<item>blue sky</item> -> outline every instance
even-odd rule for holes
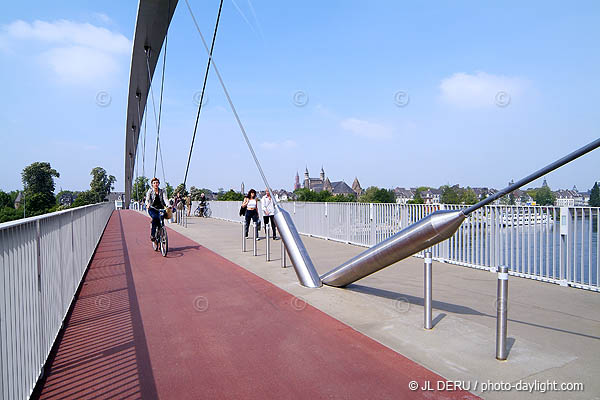
[[[305,167],[316,177],[322,165],[331,181],[359,179],[362,186],[399,187],[446,185],[504,187],[510,179],[517,180],[600,136],[598,104],[600,60],[598,48],[600,9],[599,2],[501,2],[460,1],[414,2],[379,1],[273,2],[253,0],[225,0],[214,56],[272,187],[291,189],[297,170],[302,178]],[[48,161],[61,173],[56,189],[84,190],[89,186],[91,169],[99,165],[117,177],[116,190],[123,190],[123,162],[127,91],[137,3],[84,1],[44,2],[7,2],[0,17],[0,82],[4,93],[0,98],[0,133],[6,149],[0,161],[0,190],[20,189],[22,168],[35,161]],[[169,32],[161,133],[166,180],[175,185],[183,180],[197,107],[194,95],[200,90],[207,59],[184,2],[180,1]],[[211,72],[187,184],[212,189],[263,186],[215,75]],[[547,176],[550,187],[588,189],[600,178],[600,149]],[[205,36],[211,36],[219,1],[190,1]],[[146,162],[138,161],[139,171],[153,172],[156,131],[152,109],[147,110]],[[161,63],[155,76],[155,96],[158,103]],[[164,179],[159,165],[157,176]]]

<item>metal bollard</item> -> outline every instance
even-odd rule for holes
[[[497,298],[496,302],[497,312],[496,346],[496,358],[499,360],[507,360],[507,315],[508,293],[508,266],[499,266],[498,271]]]
[[[270,254],[270,241],[268,231],[269,224],[265,224],[265,228],[267,232],[266,237],[266,260],[267,262],[271,261]]]
[[[432,329],[432,253],[429,249],[424,252],[425,257],[424,260],[424,329],[428,330]]]
[[[241,225],[242,227],[242,251],[243,253],[246,252],[246,243],[245,228],[245,224],[243,221]]]
[[[282,268],[286,268],[286,252],[285,245],[283,240],[281,240],[281,259],[282,265],[281,263]]]
[[[256,223],[253,222],[253,255],[256,256],[257,256],[257,242],[258,236],[257,227]]]

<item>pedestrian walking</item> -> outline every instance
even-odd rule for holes
[[[268,235],[267,224],[270,224],[272,231],[272,236],[274,240],[278,239],[276,235],[276,227],[274,217],[275,210],[274,206],[274,202],[268,189],[267,189],[264,197],[261,202],[262,209],[263,213],[263,219],[265,231],[265,234]]]

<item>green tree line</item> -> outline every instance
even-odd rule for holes
[[[103,168],[95,167],[90,174],[92,178],[89,190],[81,192],[62,191],[55,195],[55,185],[54,178],[59,178],[60,174],[47,162],[34,162],[23,169],[21,174],[24,191],[13,191],[6,193],[0,189],[0,223],[27,217],[35,216],[71,207],[76,207],[104,201],[108,195],[114,188],[115,177],[107,174]],[[69,206],[62,206],[59,201],[64,194],[69,194],[77,199]],[[15,203],[20,193],[21,194],[19,203]]]

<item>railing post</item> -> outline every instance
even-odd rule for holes
[[[256,256],[257,256],[257,240],[258,238],[257,225],[254,221],[253,223],[253,255]]]
[[[559,257],[559,278],[561,286],[567,286],[567,283],[570,278],[570,271],[572,247],[571,239],[572,223],[571,213],[569,207],[560,207],[560,239],[559,246],[560,244]]]
[[[424,261],[424,329],[428,330],[432,329],[432,254],[431,249],[427,249],[424,253],[425,254]]]
[[[371,237],[370,244],[373,245],[377,244],[376,237],[375,219],[374,214],[374,204],[370,202],[370,225]]]
[[[496,304],[497,311],[496,336],[496,358],[499,360],[507,360],[507,315],[508,293],[508,266],[500,266],[498,270],[497,297]]]
[[[271,259],[270,258],[270,241],[269,236],[270,238],[269,232],[269,228],[270,224],[265,224],[266,234],[266,260],[268,263]]]
[[[246,243],[245,226],[245,222],[242,222],[241,226],[242,228],[242,251],[243,253],[246,252]]]

